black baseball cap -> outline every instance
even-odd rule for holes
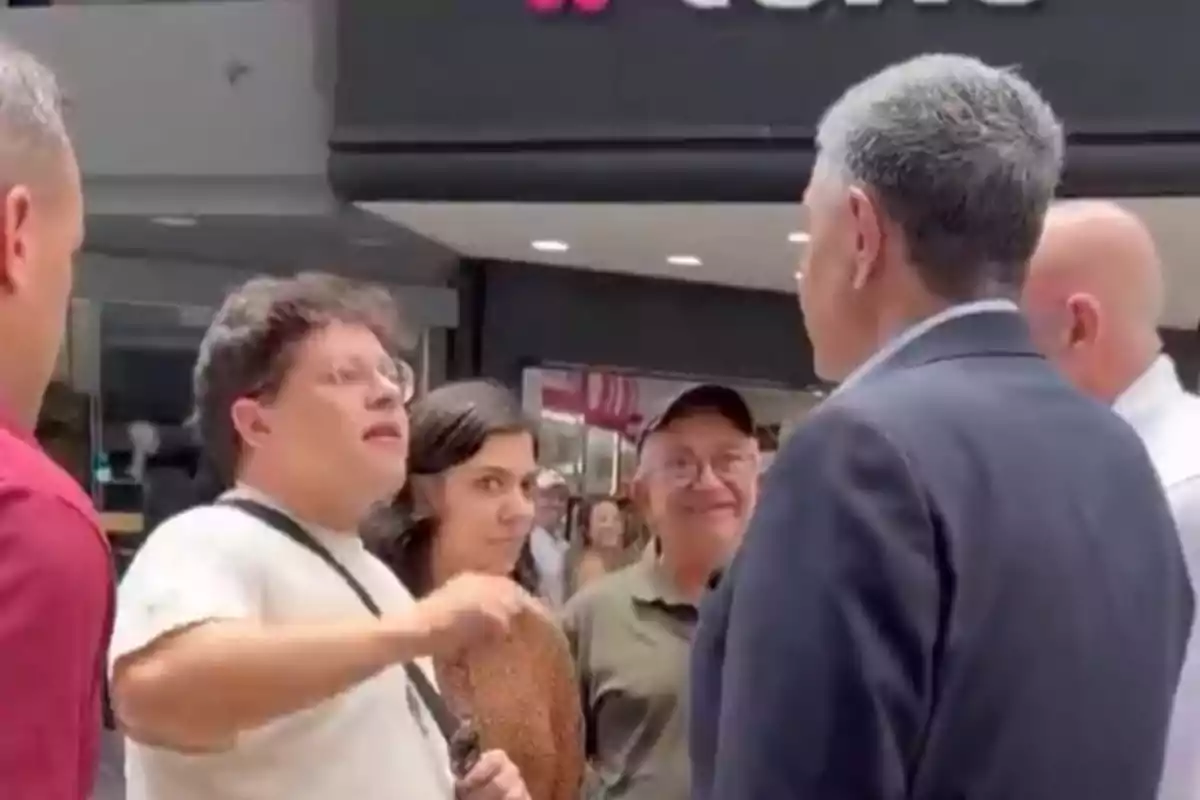
[[[736,390],[720,384],[705,383],[691,386],[673,396],[660,406],[647,418],[638,434],[636,442],[639,454],[648,437],[677,419],[699,411],[710,411],[721,415],[747,436],[754,436],[755,426],[752,412],[744,397]]]

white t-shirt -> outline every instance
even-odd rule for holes
[[[539,592],[553,607],[560,607],[565,601],[566,577],[565,572],[568,543],[558,538],[541,526],[535,526],[530,533],[530,547],[531,555],[538,571]]]
[[[455,797],[447,750],[437,727],[410,686],[402,666],[397,666],[323,703],[240,735],[234,748],[217,754],[188,755],[126,741],[127,800],[450,800]],[[343,620],[372,616],[342,578],[315,555],[272,528],[233,507],[208,506],[191,509],[163,523],[148,538],[119,587],[117,614],[109,662],[147,646],[168,632],[196,622],[221,619],[251,619],[270,624]],[[365,587],[384,611],[400,611],[414,604],[413,598],[391,572],[365,549],[358,537],[309,529]],[[432,676],[430,663],[420,664]]]

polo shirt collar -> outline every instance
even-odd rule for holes
[[[696,603],[682,594],[674,584],[666,570],[662,566],[657,545],[645,548],[643,557],[631,567],[632,595],[635,601],[671,607],[682,607],[695,608]]]

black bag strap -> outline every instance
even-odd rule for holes
[[[472,768],[479,755],[479,739],[474,727],[454,714],[445,700],[420,667],[410,661],[403,665],[409,679],[450,747],[455,772],[461,777]],[[382,611],[368,591],[340,561],[301,525],[285,513],[251,499],[231,497],[217,500],[215,504],[235,508],[255,518],[286,536],[318,557],[340,576],[368,610],[376,617],[382,617]]]

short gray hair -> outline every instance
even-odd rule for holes
[[[1062,127],[1050,106],[1032,85],[1008,69],[996,68],[968,56],[930,53],[889,67],[849,89],[826,113],[818,128],[816,172],[870,189],[886,214],[904,231],[910,260],[930,291],[952,300],[1019,292],[1062,172],[1064,144]]]
[[[50,69],[29,53],[7,42],[0,41],[0,184],[26,180],[20,171],[26,167],[29,157],[41,154],[58,154],[70,144],[63,116],[63,96],[57,79]]]

